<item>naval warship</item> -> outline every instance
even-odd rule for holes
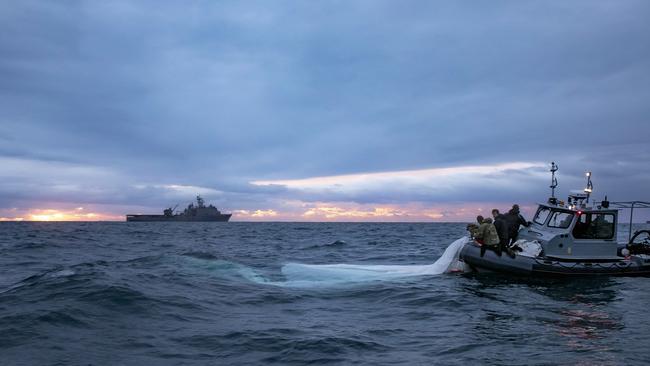
[[[222,214],[217,208],[212,205],[206,206],[204,200],[200,196],[196,196],[196,206],[192,202],[180,213],[174,213],[175,208],[170,208],[164,209],[162,215],[140,214],[126,214],[126,221],[141,222],[166,221],[180,221],[184,222],[188,221],[199,222],[227,222],[233,214]]]

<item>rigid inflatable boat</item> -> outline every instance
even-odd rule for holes
[[[650,275],[650,230],[641,230],[632,234],[632,223],[635,208],[650,208],[650,202],[637,201],[623,202],[609,202],[606,196],[604,201],[590,203],[589,199],[593,189],[591,173],[587,173],[587,188],[578,193],[573,192],[568,198],[566,203],[555,198],[556,177],[557,166],[552,162],[551,198],[547,202],[540,204],[529,226],[520,228],[517,242],[513,244],[508,252],[500,253],[482,248],[478,242],[470,240],[460,251],[459,258],[465,264],[465,268],[477,272],[497,272],[523,276],[569,276],[614,275],[631,276]],[[619,210],[630,209],[630,227],[627,242],[617,243]]]

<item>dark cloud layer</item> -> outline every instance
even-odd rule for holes
[[[567,184],[581,186],[583,170],[593,170],[601,191],[623,199],[650,199],[645,189],[650,178],[648,136],[650,129],[650,5],[647,1],[497,2],[360,1],[288,2],[134,2],[22,1],[0,3],[0,207],[40,207],[40,202],[87,203],[159,207],[178,197],[191,196],[190,189],[169,189],[171,185],[204,187],[206,196],[228,209],[274,208],[288,200],[313,201],[341,200],[361,203],[522,200],[538,200],[545,192],[547,181],[510,176],[525,188],[514,193],[494,185],[483,191],[462,184],[450,194],[436,195],[434,190],[405,191],[393,188],[382,191],[308,193],[280,187],[250,186],[252,180],[294,179],[356,173],[506,163],[516,161],[559,161]]]

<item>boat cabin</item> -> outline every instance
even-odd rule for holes
[[[600,258],[605,259],[617,256],[617,234],[618,210],[600,207],[576,207],[559,203],[540,204],[530,226],[520,231],[520,238],[530,240],[537,240],[542,246],[544,255],[550,257],[572,259],[593,259]]]
[[[558,184],[554,173],[559,169],[553,161],[550,171],[552,175],[551,182],[551,196],[546,203],[540,204],[530,226],[520,231],[520,238],[541,243],[543,256],[561,259],[576,260],[612,259],[617,257],[618,248],[617,237],[618,209],[610,207],[610,203],[607,198],[599,203],[589,203],[590,196],[593,191],[593,185],[591,179],[591,172],[586,173],[587,182],[586,187],[580,191],[574,191],[568,196],[567,203],[558,200],[555,196],[555,190]]]

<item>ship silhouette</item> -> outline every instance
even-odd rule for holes
[[[200,196],[196,196],[196,205],[192,202],[180,213],[174,213],[176,207],[163,209],[163,215],[147,214],[126,214],[126,221],[133,222],[175,221],[185,222],[189,221],[196,222],[227,222],[233,214],[225,214],[220,212],[215,206],[211,205],[206,206],[204,200]]]

